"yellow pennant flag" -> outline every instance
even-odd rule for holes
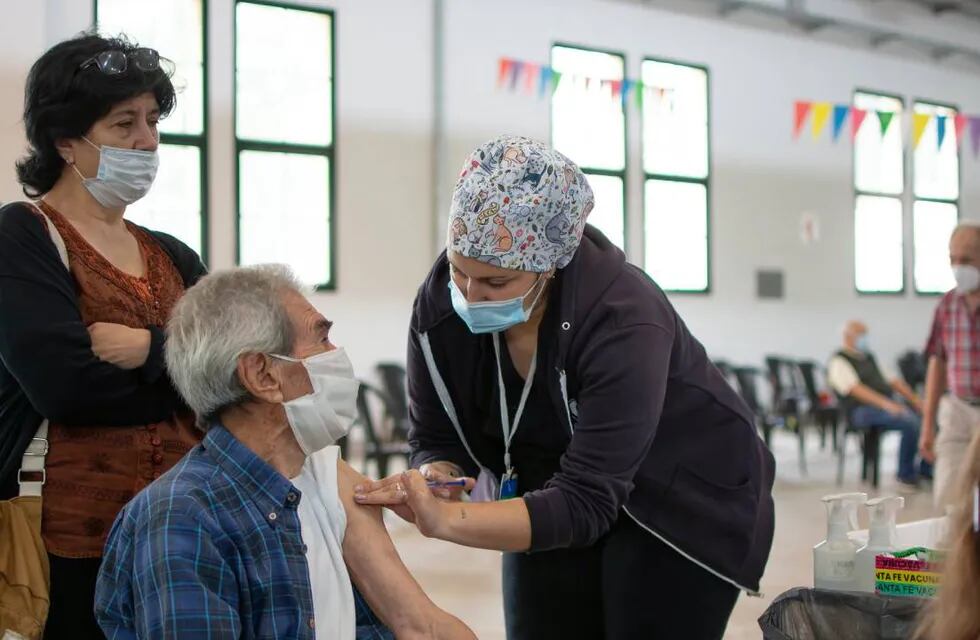
[[[823,102],[813,104],[812,134],[814,140],[817,140],[820,136],[828,121],[832,108],[831,103]]]
[[[930,119],[932,115],[916,113],[913,117],[913,149],[917,149]]]

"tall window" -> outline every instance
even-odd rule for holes
[[[905,182],[902,125],[903,101],[898,97],[859,91],[854,95],[854,107],[867,111],[867,116],[854,142],[854,176],[855,198],[854,220],[855,240],[855,286],[859,293],[899,293],[904,291],[904,268],[903,195]]]
[[[710,289],[709,245],[709,185],[710,173],[709,140],[709,87],[708,70],[702,67],[648,59],[642,63],[641,80],[647,88],[643,102],[643,160],[644,172],[645,268],[663,289],[673,291],[706,292]]]
[[[170,116],[160,122],[159,170],[153,187],[147,196],[127,208],[127,218],[139,224],[174,235],[206,258],[207,249],[206,96],[206,66],[205,57],[206,7],[205,0],[170,0],[163,11],[158,0],[97,0],[95,6],[97,26],[102,33],[112,35],[124,34],[141,45],[159,50],[160,55],[173,63],[173,82],[177,92],[176,108]]]
[[[625,60],[623,55],[559,45],[552,47],[551,65],[555,71],[562,73],[562,79],[552,98],[552,142],[556,149],[569,157],[586,173],[595,196],[595,208],[589,216],[589,222],[605,234],[609,240],[621,248],[625,248],[625,193],[626,147],[624,103],[613,89],[613,82],[621,86],[625,73]]]
[[[949,264],[948,244],[951,233],[959,219],[960,173],[955,127],[956,109],[950,106],[917,101],[914,105],[914,116],[927,123],[913,155],[913,257],[915,290],[920,293],[944,293],[954,286]]]
[[[276,262],[290,264],[302,281],[323,289],[335,288],[333,211],[334,167],[334,17],[331,11],[246,0],[236,2],[236,137],[238,173],[238,212],[239,262],[245,264]]]

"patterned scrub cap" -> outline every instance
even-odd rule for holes
[[[477,148],[466,161],[453,193],[447,238],[447,250],[502,268],[540,273],[567,266],[580,244],[587,218],[594,205],[593,193],[582,171],[567,157],[538,141],[518,136],[500,136]]]

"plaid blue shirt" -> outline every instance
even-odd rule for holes
[[[99,623],[109,639],[279,639],[315,640],[314,614],[308,568],[297,509],[302,494],[294,485],[232,436],[223,426],[215,424],[202,442],[185,456],[180,463],[137,495],[118,516],[110,532],[96,589],[95,612]],[[358,639],[389,639],[393,636],[372,613],[355,588]]]

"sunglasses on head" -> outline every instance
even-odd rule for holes
[[[96,67],[105,75],[117,75],[126,72],[129,66],[130,59],[138,70],[145,72],[157,71],[160,67],[160,55],[155,49],[140,47],[128,53],[116,49],[103,51],[86,60],[78,67],[78,71],[82,71],[91,67]]]

